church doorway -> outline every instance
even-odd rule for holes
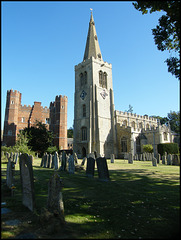
[[[84,146],[82,149],[82,158],[86,157],[86,150]]]

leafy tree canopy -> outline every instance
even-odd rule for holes
[[[157,28],[152,29],[152,33],[154,37],[155,44],[157,45],[158,50],[165,51],[165,50],[174,51],[178,54],[178,57],[169,56],[171,57],[165,60],[167,64],[168,68],[168,72],[169,72],[173,75],[180,80],[180,1],[135,1],[138,3],[133,3],[134,6],[137,10],[142,12],[142,14],[147,14],[149,9],[149,13],[151,13],[157,11],[162,11],[166,12],[166,14],[161,16],[158,21],[159,21],[159,24],[155,27]]]
[[[34,125],[35,126],[28,127],[30,128],[25,128],[22,132],[24,135],[27,134],[28,144],[28,146],[30,146],[32,150],[37,152],[41,154],[42,155],[48,148],[48,147],[52,146],[53,138],[53,134],[52,132],[47,130],[46,125],[41,122],[37,121],[36,121]]]
[[[67,131],[67,137],[69,138],[73,138],[73,128],[71,126]]]
[[[151,117],[154,117],[158,119],[160,119],[160,123],[163,124],[167,125],[167,127],[169,123],[171,130],[175,132],[176,133],[180,134],[180,111],[177,112],[173,111],[169,111],[171,112],[167,114],[167,117],[153,116]]]

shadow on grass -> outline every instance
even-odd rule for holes
[[[111,181],[107,182],[103,182],[99,181],[97,171],[94,178],[86,178],[84,170],[70,174],[66,172],[57,171],[64,184],[64,188],[62,189],[65,212],[65,219],[77,238],[138,238],[175,238],[179,232],[179,200],[179,187],[174,180],[162,179],[158,176],[153,178],[154,172],[148,173],[146,170],[130,169],[122,170],[109,170],[110,177]],[[37,166],[33,168],[36,206],[36,211],[40,213],[42,207],[46,207],[47,196],[48,192],[48,182],[54,171],[53,169],[42,168]]]

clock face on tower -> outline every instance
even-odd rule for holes
[[[104,100],[108,95],[104,89],[100,94],[101,95]]]
[[[84,100],[87,94],[84,90],[83,90],[80,95],[80,97],[83,101]]]

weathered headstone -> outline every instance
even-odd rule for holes
[[[158,152],[157,157],[157,162],[159,165],[161,158],[161,156]]]
[[[48,185],[48,194],[47,205],[47,209],[51,212],[58,215],[62,218],[64,218],[64,209],[63,198],[61,190],[62,190],[63,186],[62,180],[61,180],[59,175],[56,173],[54,173],[52,177],[50,179]]]
[[[47,167],[48,157],[47,153],[45,153],[43,157],[43,168],[46,168]]]
[[[167,165],[172,165],[172,155],[170,154],[168,154],[167,159]]]
[[[67,170],[67,158],[66,153],[64,150],[62,153],[62,164],[60,168],[60,170],[65,171]]]
[[[111,154],[111,163],[114,163],[115,158],[114,154]]]
[[[84,157],[81,163],[81,166],[84,166],[85,163],[87,159],[88,158]]]
[[[24,205],[32,211],[34,210],[35,204],[34,186],[33,172],[32,163],[28,155],[29,154],[21,154],[20,157],[19,166],[20,164],[20,174],[21,184],[22,190],[23,204]]]
[[[166,156],[164,154],[162,157],[162,164],[166,164]]]
[[[145,152],[143,152],[143,161],[147,160],[146,159]]]
[[[128,163],[133,164],[133,157],[132,153],[129,153]]]
[[[70,174],[74,174],[75,170],[75,166],[74,159],[73,155],[70,155],[68,159],[68,171]]]
[[[58,154],[59,153],[55,152],[54,157],[54,168],[57,169],[59,168],[59,163]]]
[[[52,154],[49,154],[48,157],[47,168],[50,168],[50,166],[52,159]]]
[[[43,167],[44,160],[44,156],[43,154],[42,159],[40,165],[40,167]]]
[[[18,162],[18,158],[19,154],[17,153],[16,152],[15,160],[15,164],[19,163]]]
[[[105,157],[101,158],[100,156],[100,158],[96,158],[97,167],[98,171],[99,180],[104,181],[109,181],[109,173],[107,163],[107,161]]]
[[[155,166],[157,166],[157,160],[154,156],[152,160],[152,165]]]
[[[88,177],[94,177],[95,162],[95,159],[91,157],[87,158],[86,175]]]
[[[175,154],[174,153],[172,160],[172,165],[174,165],[179,166],[180,164],[180,160],[179,155]]]

